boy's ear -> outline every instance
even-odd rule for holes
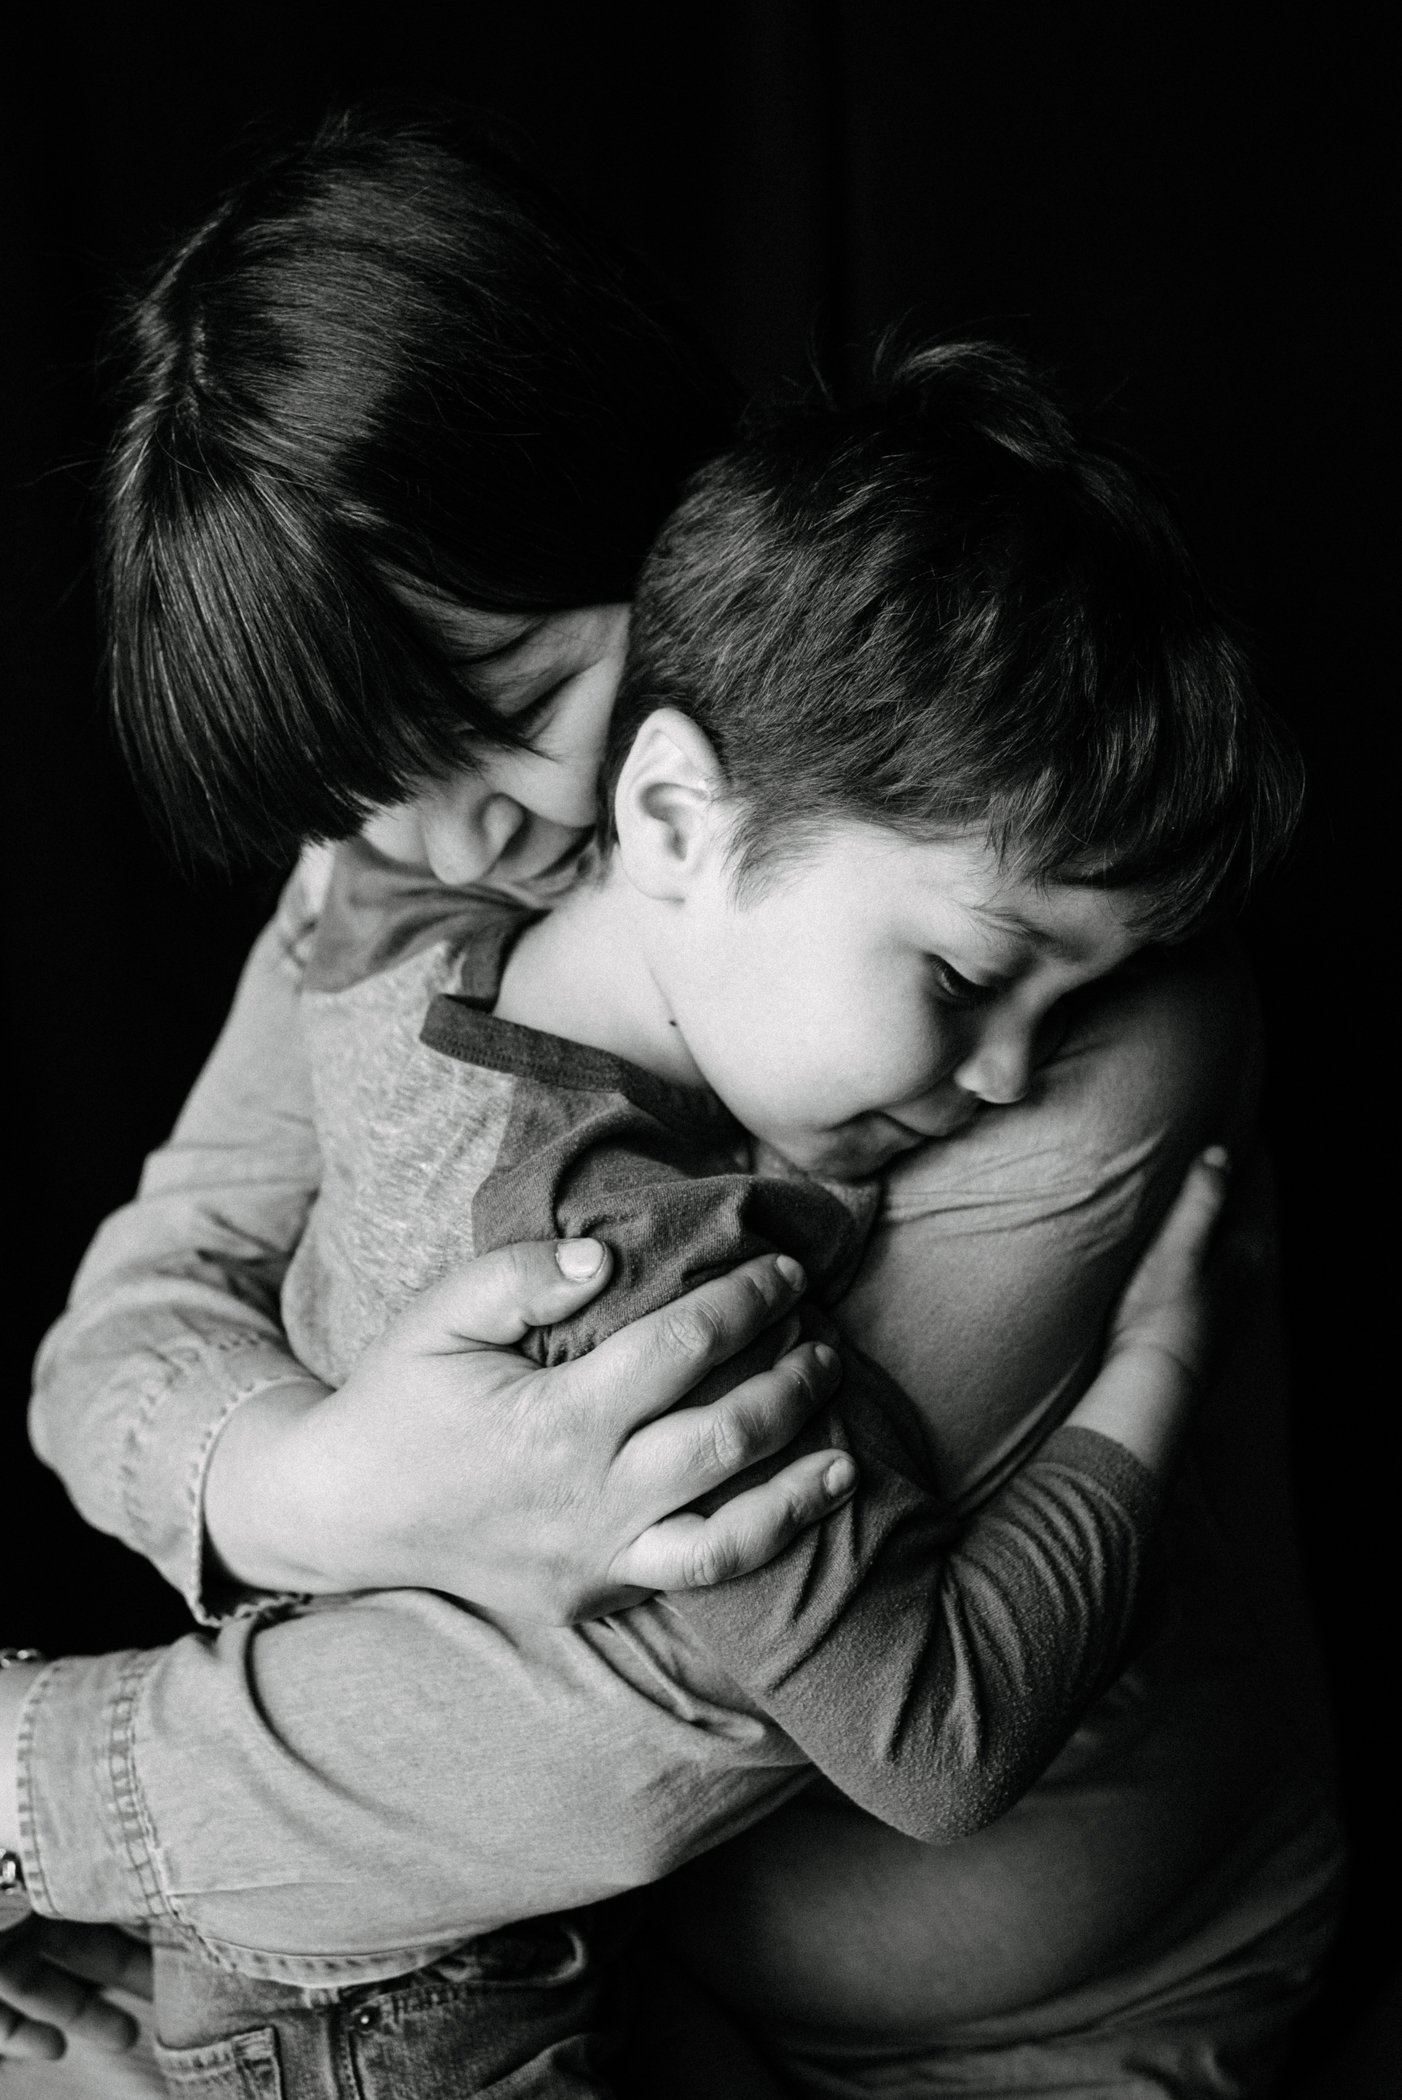
[[[663,900],[681,900],[720,839],[719,807],[724,795],[724,774],[709,738],[690,718],[672,708],[655,710],[641,725],[618,778],[614,809],[619,857],[629,881],[644,894]]]

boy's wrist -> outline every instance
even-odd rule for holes
[[[1115,1440],[1152,1471],[1162,1470],[1172,1458],[1190,1416],[1197,1389],[1197,1379],[1177,1356],[1156,1343],[1127,1341],[1113,1348],[1094,1382],[1066,1419],[1066,1426],[1093,1430]]]

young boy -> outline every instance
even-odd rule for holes
[[[341,848],[304,1000],[326,1178],[283,1294],[288,1332],[309,1367],[335,1381],[411,1294],[469,1249],[557,1233],[603,1241],[615,1265],[609,1291],[577,1319],[529,1339],[543,1361],[574,1353],[702,1277],[768,1246],[803,1261],[816,1297],[837,1294],[858,1260],[877,1172],[899,1153],[1025,1091],[1056,1003],[1154,937],[1182,933],[1270,847],[1278,787],[1231,654],[1164,520],[1122,467],[1076,448],[1054,411],[1012,360],[967,348],[909,360],[868,413],[793,415],[705,471],[663,537],[644,577],[606,782],[610,835],[602,873],[549,916],[416,893],[364,847]],[[651,1877],[777,1804],[814,1763],[873,1813],[926,1839],[960,1836],[1012,1804],[1113,1669],[1134,1605],[1140,1546],[1200,1347],[1192,1303],[1154,1303],[1152,1280],[1130,1296],[1106,1370],[1057,1435],[955,1543],[934,1494],[918,1415],[874,1366],[850,1360],[840,1416],[813,1431],[858,1453],[861,1495],[756,1577],[568,1631],[509,1627],[420,1592],[342,1601],[321,1615],[345,1682],[372,1685],[380,1767],[412,1757],[411,1795],[435,1734],[458,1746],[475,1795],[440,1866],[407,1855],[422,1939],[398,1964],[438,1957],[419,1983],[368,1996],[339,1979],[393,1973],[383,1952],[351,1945],[336,1885],[316,1976],[304,1870],[295,1928],[264,1900],[295,1814],[242,1837],[239,1902],[185,1908],[207,1950],[289,1983],[241,1987],[186,1947],[163,1950],[161,2027],[178,2081],[280,2054],[297,2091],[335,2090],[337,2051],[399,2048],[425,2089],[472,2092],[530,2061],[540,2092],[593,2076],[585,2037],[598,2019],[580,1922],[541,1917]],[[325,1685],[300,1676],[304,1619],[229,1637],[292,1759],[317,1739],[316,1846],[342,1847],[386,1810],[353,1776],[366,1745],[321,1749]],[[382,1655],[423,1686],[414,1711],[384,1724]],[[329,1796],[348,1809],[328,1838]]]

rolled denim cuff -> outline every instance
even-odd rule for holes
[[[38,1678],[26,1704],[20,1732],[18,1786],[21,1854],[28,1891],[36,1910],[46,1915],[91,1922],[119,1922],[168,1916],[151,1849],[132,1757],[133,1715],[149,1670],[160,1651],[124,1651],[104,1656],[69,1658],[50,1664]]]
[[[205,1492],[214,1447],[235,1410],[252,1397],[282,1387],[308,1385],[320,1394],[325,1390],[289,1359],[285,1345],[255,1335],[231,1336],[166,1346],[167,1376],[155,1381],[133,1423],[123,1470],[127,1537],[182,1593],[197,1623],[212,1628],[241,1613],[295,1600],[231,1583],[211,1554],[205,1528]]]

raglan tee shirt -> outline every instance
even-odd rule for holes
[[[515,1240],[596,1235],[614,1250],[613,1279],[597,1301],[525,1344],[541,1363],[559,1363],[740,1260],[774,1249],[798,1257],[819,1300],[842,1291],[859,1259],[878,1190],[825,1185],[772,1159],[756,1172],[747,1136],[710,1092],[675,1085],[616,1057],[493,1016],[504,960],[530,915],[500,900],[455,901],[398,881],[390,909],[374,856],[356,845],[341,848],[305,981],[303,1011],[325,1175],[283,1291],[284,1323],[299,1358],[335,1385],[401,1305],[456,1262]],[[650,1603],[608,1620],[608,1642],[627,1650],[630,1688],[641,1668],[661,1671],[675,1700],[727,1704],[751,1727],[760,1717],[864,1808],[910,1834],[945,1841],[981,1827],[1027,1789],[1116,1666],[1135,1608],[1143,1538],[1158,1500],[1154,1479],[1115,1442],[1086,1431],[1060,1430],[963,1532],[938,1499],[917,1418],[893,1380],[851,1348],[839,1403],[809,1425],[808,1447],[845,1446],[856,1454],[863,1486],[850,1503],[751,1577]],[[763,1342],[715,1374],[702,1399],[747,1376],[773,1347]],[[598,1755],[597,1719],[582,1710],[558,1723],[563,1763],[572,1726]],[[602,1638],[565,1628],[562,1646]]]

